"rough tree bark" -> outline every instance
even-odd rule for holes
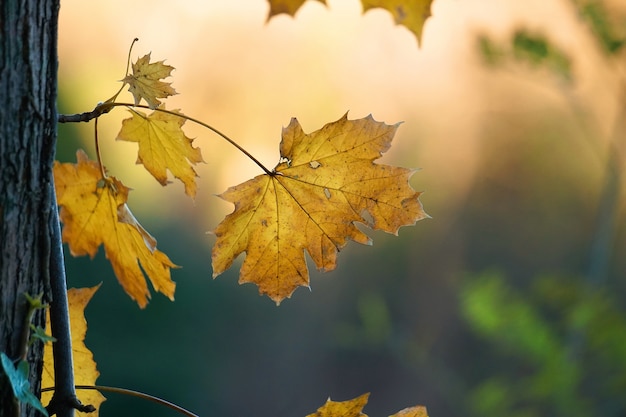
[[[44,294],[44,301],[49,301],[49,267],[51,248],[58,248],[59,243],[51,239],[56,211],[53,199],[52,170],[56,138],[57,60],[57,32],[59,0],[1,0],[0,5],[0,278],[0,350],[13,359],[19,357],[27,307],[24,292],[33,295]],[[0,380],[0,417],[9,416],[35,416],[39,412],[22,404],[17,411],[11,392],[3,376]],[[31,366],[30,381],[35,394],[40,390],[42,347],[39,342],[29,349],[28,360]],[[39,311],[34,320],[36,325],[43,325],[43,311]]]

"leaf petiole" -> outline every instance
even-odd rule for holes
[[[101,153],[99,145],[98,130],[98,117],[95,118],[94,128],[95,150],[96,148],[97,159],[101,174],[102,174],[102,179],[106,180],[107,176],[102,162]]]
[[[130,108],[141,108],[148,109],[180,117],[200,125],[210,130],[225,140],[249,158],[267,174],[271,176],[276,175],[267,168],[257,159],[237,143],[226,135],[210,125],[190,116],[161,108],[153,109],[145,105],[137,105],[129,103],[110,103],[111,107],[124,106]]]
[[[120,103],[112,101],[117,96],[115,96],[103,103],[99,103],[93,111],[84,113],[68,115],[60,114],[58,117],[58,123],[65,123],[88,122],[95,119],[97,124],[97,118],[103,114],[108,113],[114,107],[124,106],[130,109],[137,108],[141,108],[170,114],[190,121],[200,125],[210,130],[225,140],[245,155],[263,170],[268,175],[273,176],[277,174],[270,170],[251,154],[237,143],[226,135],[215,128],[199,120],[187,115],[160,108],[153,109],[146,105],[127,103]],[[98,151],[98,159],[100,163],[100,156],[97,138],[96,141],[96,147]],[[103,178],[107,177],[103,172]]]
[[[130,67],[130,65],[132,49],[135,43],[139,40],[138,38],[134,38],[129,49],[127,60],[127,65],[124,73],[124,77],[128,76],[128,71]],[[122,85],[116,93],[110,98],[103,103],[106,104],[114,103],[117,97],[122,91],[124,87],[127,83],[125,81],[121,80],[123,83]]]
[[[127,59],[127,65],[125,71],[124,76],[128,75],[128,73],[130,66],[132,49],[135,43],[140,40],[138,38],[134,38],[130,46]]]

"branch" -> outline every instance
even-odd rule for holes
[[[272,176],[275,174],[267,168],[258,160],[240,145],[223,133],[211,126],[199,120],[184,114],[160,108],[153,108],[145,105],[126,103],[118,103],[111,101],[116,98],[117,94],[103,103],[99,103],[93,111],[78,114],[68,115],[58,114],[58,123],[65,123],[88,122],[99,117],[103,114],[108,113],[113,107],[126,107],[131,109],[138,108],[148,109],[180,117],[200,125],[210,130],[221,137],[245,155],[264,171],[268,175]]]
[[[49,265],[50,281],[52,296],[52,301],[50,305],[50,319],[52,335],[57,340],[53,344],[54,372],[56,389],[54,395],[47,408],[50,415],[56,414],[60,417],[74,417],[74,408],[82,411],[88,411],[89,407],[93,410],[92,406],[83,406],[77,398],[74,387],[72,351],[71,336],[67,295],[65,267],[64,260],[58,211],[56,203],[56,195],[53,183],[50,183],[53,206],[50,223],[51,249]]]
[[[77,385],[75,388],[79,390],[94,390],[106,392],[109,392],[132,396],[153,402],[165,406],[182,414],[188,417],[198,417],[197,415],[182,407],[168,401],[155,396],[138,391],[117,387],[93,385]],[[47,387],[40,390],[43,392],[54,390],[56,389],[53,387]],[[96,410],[88,410],[88,412],[94,411]],[[86,406],[90,408],[94,406]]]
[[[115,103],[107,101],[103,103],[99,103],[93,111],[76,114],[68,115],[63,114],[59,114],[57,120],[60,123],[67,123],[88,122],[98,117],[111,111],[112,108],[115,107]]]
[[[155,396],[138,391],[123,388],[106,386],[98,386],[78,385],[75,389],[88,390],[95,390],[133,396],[165,406],[182,414],[188,417],[198,417],[197,415],[180,406]]]

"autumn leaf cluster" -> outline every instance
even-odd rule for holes
[[[246,254],[240,273],[239,283],[255,283],[262,294],[266,294],[277,303],[290,296],[297,287],[310,285],[305,253],[309,254],[318,270],[329,271],[336,268],[338,251],[351,241],[370,245],[371,239],[357,227],[358,223],[394,234],[402,227],[427,217],[419,201],[420,193],[413,190],[408,182],[414,170],[375,163],[389,148],[398,126],[375,121],[371,116],[351,121],[346,115],[310,134],[305,133],[295,117],[282,133],[279,162],[272,171],[260,165],[265,173],[227,190],[219,196],[236,207],[214,230],[216,241],[212,253],[213,277],[217,276],[229,268],[240,254]],[[73,256],[94,256],[102,245],[119,282],[130,297],[142,307],[146,306],[150,297],[147,279],[155,290],[173,299],[175,288],[170,271],[177,266],[157,247],[157,242],[139,223],[127,205],[130,189],[114,176],[109,176],[101,161],[91,160],[79,149],[76,163],[54,163],[55,184],[63,229],[62,236]],[[116,139],[138,143],[138,162],[162,185],[168,185],[168,171],[183,183],[187,196],[194,197],[197,189],[194,165],[203,161],[201,152],[181,129],[189,118],[178,110],[169,111],[158,99],[176,92],[158,77],[168,76],[172,69],[161,61],[152,63],[147,54],[132,65],[134,75],[123,78],[135,100],[135,105],[126,105],[131,117],[124,120]],[[143,99],[154,109],[150,115],[136,109]]]
[[[167,80],[175,68],[162,61],[152,61],[149,53],[132,62],[131,71],[122,78],[122,88],[111,98],[98,106],[92,113],[96,119],[96,159],[90,159],[84,151],[78,149],[75,163],[55,163],[53,169],[57,200],[63,225],[62,238],[73,256],[95,256],[101,245],[122,288],[143,309],[151,297],[148,280],[154,290],[173,300],[176,285],[171,278],[171,270],[178,266],[158,249],[156,239],[142,227],[128,206],[129,187],[108,173],[101,158],[97,133],[97,120],[116,107],[125,107],[129,113],[117,135],[117,140],[137,143],[137,161],[163,186],[169,185],[171,176],[182,182],[186,196],[194,198],[197,192],[195,165],[204,162],[201,151],[182,129],[187,121],[198,123],[217,133],[254,161],[263,173],[241,184],[231,187],[219,196],[234,205],[234,209],[213,231],[216,240],[212,252],[213,278],[226,271],[245,252],[238,282],[256,284],[260,292],[278,304],[301,286],[309,287],[307,253],[318,270],[330,271],[336,268],[338,252],[350,241],[370,245],[372,240],[357,225],[363,225],[397,235],[399,229],[428,217],[419,200],[420,194],[408,184],[415,170],[376,163],[390,148],[399,124],[388,125],[369,116],[354,121],[345,116],[311,133],[305,133],[295,117],[282,131],[277,165],[269,170],[225,135],[176,109],[167,109],[164,100],[177,93]],[[70,289],[68,296],[71,311],[72,341],[77,384],[94,385],[99,374],[90,351],[84,345],[86,326],[83,311],[97,288]],[[406,25],[420,39],[424,22],[430,14],[430,0],[422,0],[406,6],[404,2],[363,0],[364,11],[381,6],[390,11],[397,23]],[[366,394],[345,402],[329,401],[309,417],[361,416],[368,398]],[[270,17],[281,12],[294,14],[304,1],[270,0]],[[49,343],[45,351],[43,386],[54,386],[53,358]],[[427,415],[423,407],[412,407],[391,417],[422,417]],[[104,398],[98,391],[93,391],[80,399],[98,408]],[[132,95],[134,103],[121,103],[116,100],[125,86]]]

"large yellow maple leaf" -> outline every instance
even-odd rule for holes
[[[192,146],[193,139],[188,138],[182,131],[182,127],[186,120],[173,114],[157,111],[147,115],[139,111],[131,110],[131,118],[123,120],[121,129],[117,136],[117,140],[137,142],[139,147],[137,163],[142,163],[147,170],[163,185],[168,184],[167,170],[182,181],[187,195],[195,198],[197,187],[195,180],[197,175],[191,164],[195,164],[203,161],[200,149]],[[173,113],[179,113],[175,109]]]
[[[169,77],[174,67],[164,64],[164,61],[150,62],[150,52],[132,64],[133,74],[126,77],[121,81],[129,85],[129,91],[133,94],[136,106],[143,99],[147,102],[150,108],[155,109],[161,104],[160,98],[165,98],[171,95],[177,94],[171,84],[160,80]]]
[[[85,345],[84,341],[87,329],[87,325],[84,314],[85,308],[100,285],[90,288],[70,289],[67,294],[69,307],[70,327],[72,342],[72,355],[74,371],[74,379],[75,385],[85,385],[94,386],[99,375],[92,353]],[[55,387],[53,348],[51,343],[47,343],[44,348],[44,362],[42,374],[42,388]],[[90,413],[76,412],[76,416],[83,416],[98,417],[100,405],[106,399],[98,390],[80,391],[77,396],[83,405],[93,405],[97,411]],[[52,398],[53,392],[46,391],[42,393],[42,403],[48,404]],[[47,311],[47,323],[46,328],[50,328],[50,315]]]
[[[150,280],[155,290],[173,299],[176,284],[170,279],[170,269],[175,266],[165,254],[156,249],[156,241],[137,221],[126,204],[129,189],[113,177],[103,178],[100,165],[94,161],[90,161],[84,151],[80,150],[77,153],[77,164],[55,162],[53,170],[58,203],[61,207],[60,218],[64,225],[62,233],[63,242],[68,243],[72,256],[90,255],[93,259],[101,243],[120,283],[129,296],[138,303],[141,308],[146,307],[150,294],[142,269]]]
[[[283,131],[280,149],[281,161],[271,174],[262,175],[229,189],[220,196],[224,199],[235,204],[235,210],[223,220],[214,231],[217,238],[212,255],[214,277],[228,269],[239,254],[246,251],[246,257],[241,268],[239,283],[256,283],[261,294],[266,294],[277,303],[290,296],[298,286],[309,286],[309,276],[304,256],[307,250],[318,269],[328,271],[335,268],[338,251],[350,240],[365,244],[371,244],[370,238],[357,228],[356,221],[374,228],[396,234],[401,226],[410,225],[427,216],[419,201],[419,194],[407,183],[414,170],[372,163],[387,151],[398,126],[377,122],[370,116],[357,120],[348,120],[345,114],[342,118],[310,134],[305,134],[297,120],[293,119]]]

